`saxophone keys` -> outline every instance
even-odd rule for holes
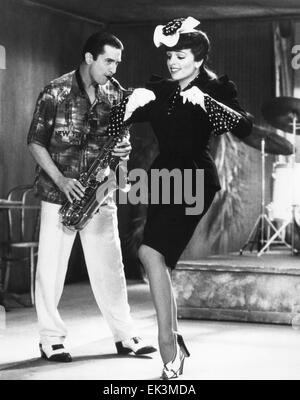
[[[96,176],[96,180],[99,182],[103,182],[106,178],[107,177],[109,176],[110,172],[110,168],[108,165],[106,168],[102,169],[101,168],[99,172],[98,172]]]

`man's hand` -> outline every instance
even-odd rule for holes
[[[80,200],[81,197],[83,197],[85,189],[78,180],[65,177],[58,168],[52,159],[47,149],[40,145],[32,142],[29,146],[30,151],[36,161],[41,167],[50,177],[62,192],[66,195],[67,199],[71,202],[75,199]]]
[[[198,87],[194,86],[192,88],[182,92],[179,94],[182,96],[184,105],[185,104],[187,100],[188,101],[195,105],[199,105],[204,109],[202,110],[206,111],[205,104],[204,99],[205,101],[205,95]]]
[[[68,178],[64,176],[60,176],[62,177],[59,177],[56,183],[56,184],[61,191],[65,194],[68,200],[72,203],[73,199],[80,200],[84,195],[84,193],[85,189],[77,179]]]
[[[126,112],[130,113],[130,114],[134,112],[137,108],[145,106],[147,104],[152,101],[156,99],[155,93],[150,90],[142,88],[136,88],[132,93],[129,98],[126,108]]]
[[[127,161],[129,158],[130,153],[132,149],[130,141],[130,135],[128,135],[124,137],[122,141],[117,144],[113,150],[113,151],[112,155],[115,156],[120,157],[122,161]]]

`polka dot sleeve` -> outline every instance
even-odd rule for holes
[[[213,128],[213,133],[217,136],[223,134],[227,132],[231,132],[238,124],[243,117],[236,111],[221,103],[215,100],[208,95],[205,95],[204,98],[205,102],[205,106],[208,116],[210,122]]]
[[[122,102],[117,105],[112,107],[110,114],[109,123],[107,130],[107,132],[108,136],[112,136],[116,137],[120,136],[123,131],[124,128],[128,127],[123,125],[125,124],[123,122],[124,118],[126,109],[126,106],[128,102],[128,98],[125,98]]]

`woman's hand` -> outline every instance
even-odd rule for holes
[[[200,105],[204,111],[206,111],[205,104],[205,95],[198,87],[194,86],[192,88],[182,92],[179,94],[182,96],[184,105],[185,104],[187,100],[188,101],[195,105]]]
[[[142,88],[136,88],[132,93],[129,98],[128,102],[126,106],[125,116],[124,120],[127,120],[136,109],[144,106],[150,102],[156,99],[155,93],[150,90]]]

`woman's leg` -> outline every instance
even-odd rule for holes
[[[177,307],[176,298],[174,293],[174,289],[172,286],[172,322],[173,330],[174,332],[178,332],[178,326],[177,311]]]
[[[173,322],[176,317],[176,310],[174,310],[174,304],[175,300],[173,294],[170,275],[163,256],[155,250],[145,245],[142,245],[139,250],[139,256],[144,266],[149,278],[150,288],[157,315],[158,327],[158,337],[161,356],[165,365],[173,359],[175,350],[174,333],[174,328],[177,328],[177,322]]]

